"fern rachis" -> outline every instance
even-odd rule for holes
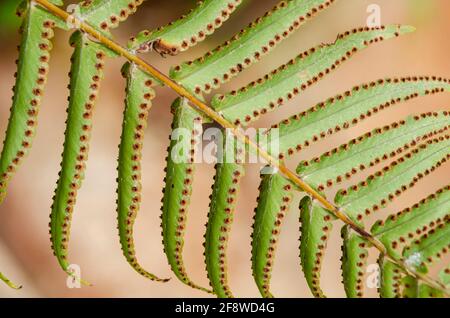
[[[239,130],[314,84],[349,59],[362,48],[413,31],[412,27],[395,25],[383,27],[354,29],[339,36],[335,43],[316,47],[303,53],[259,80],[250,83],[241,89],[213,97],[210,108],[204,101],[207,93],[236,76],[246,67],[257,62],[275,46],[304,23],[334,2],[330,0],[284,1],[262,18],[251,24],[236,37],[196,60],[173,67],[169,78],[135,55],[134,51],[154,50],[161,54],[177,54],[196,44],[222,24],[236,8],[240,1],[206,1],[177,22],[153,32],[145,31],[130,41],[128,50],[110,39],[109,30],[136,10],[143,1],[118,1],[107,10],[99,1],[85,2],[77,8],[75,20],[84,34],[78,31],[74,34],[75,46],[71,78],[71,93],[62,168],[51,217],[52,245],[63,269],[67,271],[67,247],[70,230],[70,220],[77,189],[80,185],[87,155],[89,122],[100,79],[103,57],[115,58],[120,54],[130,61],[124,73],[128,81],[127,100],[119,158],[118,201],[119,234],[125,256],[137,272],[151,279],[162,280],[140,267],[135,257],[132,228],[140,202],[140,151],[148,108],[155,87],[163,84],[169,86],[182,97],[173,104],[174,121],[172,129],[180,127],[199,132],[194,126],[203,119],[215,121],[224,128],[228,128],[240,142],[259,152],[268,164],[278,169],[274,174],[262,176],[258,206],[256,210],[252,246],[253,275],[263,296],[270,296],[270,278],[283,217],[289,206],[292,191],[304,191],[307,195],[301,202],[302,235],[300,257],[306,279],[315,296],[325,296],[320,288],[320,266],[326,246],[327,234],[338,219],[346,224],[342,229],[344,241],[342,266],[345,290],[349,297],[362,297],[361,275],[367,256],[367,247],[374,246],[381,252],[381,296],[429,296],[445,294],[448,282],[445,268],[437,281],[428,276],[428,266],[448,249],[448,209],[427,218],[402,218],[406,224],[391,229],[389,239],[374,228],[370,231],[364,228],[364,218],[415,185],[419,180],[437,170],[448,158],[450,117],[447,111],[412,117],[362,136],[311,161],[300,163],[296,174],[279,161],[331,134],[347,128],[391,106],[418,96],[450,91],[449,79],[427,76],[380,80],[359,86],[315,106],[305,112],[282,121],[268,132],[268,136],[277,136],[281,151],[274,153],[263,150]],[[226,243],[230,234],[234,207],[234,197],[244,171],[240,163],[221,163],[217,166],[205,241],[205,255],[208,275],[214,293],[221,297],[232,297],[231,289],[227,282]],[[194,168],[188,155],[182,163],[174,162],[170,151],[175,145],[172,140],[167,161],[166,182],[162,210],[163,244],[170,266],[179,279],[190,286],[207,291],[190,280],[183,262],[183,237],[194,173]],[[30,119],[23,112],[29,106],[24,102],[14,102],[2,155],[2,193],[6,191],[7,182],[19,161],[13,158],[15,153],[25,155],[21,149],[28,140],[21,137],[20,131],[24,130],[26,138],[33,136],[23,124],[31,124]],[[29,20],[37,9],[52,22],[43,25],[65,27],[60,18],[67,20],[69,14],[45,0],[30,2],[25,14]],[[352,177],[369,166],[379,169],[363,181],[339,192],[333,202],[322,191]],[[422,227],[425,222],[434,226],[399,252],[392,244],[403,237],[404,226]],[[15,100],[42,93],[29,86],[19,87],[15,95]],[[19,69],[31,76],[45,72],[42,67],[34,70],[19,60]],[[427,200],[421,206],[425,212],[435,201]],[[26,35],[23,39],[24,44],[40,39]],[[38,34],[41,27],[37,24],[29,29]],[[389,158],[396,159],[389,165],[380,165]],[[49,59],[33,62],[33,68]],[[418,286],[419,293],[412,292],[411,286]],[[435,195],[440,198],[446,189]],[[49,48],[45,42],[41,49]]]

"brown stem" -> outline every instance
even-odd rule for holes
[[[272,166],[277,168],[280,172],[300,189],[307,193],[313,198],[319,202],[336,217],[348,225],[356,232],[369,242],[383,254],[406,272],[423,281],[432,287],[442,291],[449,295],[450,291],[442,284],[428,276],[418,272],[406,265],[403,260],[399,260],[389,254],[383,244],[375,237],[357,224],[346,215],[341,209],[337,207],[300,178],[299,176],[251,140],[236,126],[224,118],[222,116],[183,87],[151,65],[114,41],[105,36],[88,24],[80,20],[46,0],[33,0],[41,5],[56,16],[66,21],[71,21],[73,25],[77,25],[80,29],[113,51],[139,66],[143,70],[157,79],[172,89],[179,95],[185,98],[191,102],[195,108],[212,119],[223,127],[230,129],[236,138],[242,142],[248,145]]]

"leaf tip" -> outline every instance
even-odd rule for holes
[[[411,33],[416,31],[416,27],[409,25],[400,25],[399,27],[399,31],[402,35],[403,34]]]

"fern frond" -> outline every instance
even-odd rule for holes
[[[355,233],[352,229],[347,226],[343,226],[341,234],[343,239],[342,253],[343,251],[342,262],[342,272],[344,288],[347,296],[350,298],[363,297],[364,284],[363,281],[365,270],[367,264],[368,252],[367,248],[369,244],[359,235]]]
[[[365,119],[391,106],[421,95],[427,95],[444,91],[450,92],[450,80],[441,78],[424,76],[426,77],[414,77],[387,79],[382,79],[355,87],[351,90],[322,102],[307,110],[273,126],[278,129],[275,136],[279,137],[280,158],[291,155],[300,150],[329,135],[355,125]]]
[[[227,82],[246,68],[258,61],[284,39],[291,34],[303,24],[331,5],[336,0],[291,0],[282,1],[270,11],[263,16],[257,19],[231,39],[220,46],[194,61],[186,62],[171,69],[170,77],[196,93],[205,92],[207,93],[221,84]]]
[[[380,251],[381,281],[380,292],[383,297],[427,297],[448,294],[448,265],[441,274],[442,284],[428,275],[429,267],[449,250],[448,237],[447,189],[413,207],[410,216],[397,215],[391,222],[379,223],[372,229],[386,227],[386,232],[369,233],[363,225],[364,216],[383,207],[449,159],[448,112],[411,118],[357,139],[310,164],[322,179],[316,183],[304,180],[288,168],[281,159],[332,133],[349,127],[391,105],[422,95],[450,90],[450,80],[436,77],[411,77],[399,80],[384,80],[371,83],[332,99],[281,123],[282,153],[273,154],[246,137],[239,128],[317,82],[356,52],[372,43],[412,31],[412,27],[394,26],[358,29],[339,36],[333,44],[324,44],[305,53],[289,64],[240,90],[212,98],[214,109],[203,102],[203,96],[258,60],[307,20],[329,6],[334,0],[294,0],[281,2],[274,10],[257,20],[230,41],[195,61],[172,68],[170,78],[137,56],[134,49],[127,49],[111,39],[109,32],[144,0],[87,0],[79,5],[73,16],[46,0],[29,1],[29,12],[41,5],[47,9],[55,24],[68,29],[63,21],[73,20],[78,30],[72,38],[75,51],[72,59],[71,90],[62,165],[52,208],[50,227],[52,246],[60,265],[69,275],[68,246],[71,218],[77,191],[82,182],[88,151],[92,111],[102,75],[103,59],[107,56],[123,56],[129,60],[128,96],[119,157],[119,192],[118,205],[119,233],[124,254],[137,271],[153,280],[158,278],[144,271],[137,263],[132,234],[140,195],[139,164],[142,135],[136,129],[143,128],[153,91],[149,79],[169,87],[182,97],[173,106],[173,131],[169,149],[162,209],[162,232],[164,249],[173,272],[184,284],[205,291],[209,291],[193,283],[188,276],[183,261],[184,238],[187,213],[192,190],[195,149],[200,137],[202,119],[213,119],[223,128],[229,128],[234,137],[275,167],[281,173],[262,176],[252,238],[252,272],[262,296],[271,297],[270,282],[275,252],[283,218],[292,199],[294,187],[308,195],[301,203],[302,240],[299,253],[308,283],[316,296],[324,296],[319,286],[321,264],[333,218],[328,212],[345,223],[342,267],[346,293],[350,296],[362,296],[362,275],[369,245]],[[241,162],[218,164],[205,243],[207,271],[214,291],[221,297],[232,296],[227,283],[226,262],[226,247],[239,179],[243,172]],[[388,159],[397,159],[360,183],[338,192],[333,204],[322,191],[344,176],[349,178],[360,168],[378,164]],[[142,43],[163,53],[177,53],[179,49],[157,38]],[[183,20],[189,24],[188,32],[201,32],[201,18],[193,13]],[[224,2],[206,0],[202,7],[209,18],[214,15],[206,9],[219,9]],[[5,160],[14,160],[8,157],[24,136],[14,136],[11,145],[5,145]],[[0,158],[0,167],[7,170],[0,178],[7,178],[14,166],[3,166]],[[168,27],[155,32],[172,33],[172,41],[182,41],[173,36],[176,32]],[[397,236],[393,242],[382,242],[383,234]],[[32,62],[36,62],[37,48],[31,48]],[[26,116],[18,116],[22,123],[33,124]],[[402,254],[395,250],[397,239],[403,249]],[[267,138],[274,142],[275,131],[271,130]],[[414,229],[419,238],[409,234]],[[23,72],[29,78],[34,74]],[[340,107],[324,107],[335,104]]]
[[[152,280],[161,281],[167,281],[167,279],[161,279],[142,268],[136,257],[133,235],[133,228],[137,214],[139,210],[141,199],[141,165],[143,141],[149,111],[151,107],[151,102],[155,95],[155,91],[151,88],[154,83],[153,79],[139,69],[133,64],[127,64],[123,70],[124,76],[127,76],[126,99],[126,103],[122,130],[121,141],[119,148],[118,171],[118,186],[117,191],[118,197],[117,204],[119,236],[122,247],[123,253],[129,263],[139,274]]]
[[[301,224],[300,255],[301,264],[305,278],[311,291],[315,297],[326,297],[320,286],[320,276],[323,259],[329,236],[333,227],[333,223],[334,217],[309,197],[305,196],[300,203],[300,220]]]
[[[216,173],[214,178],[213,191],[210,197],[210,206],[204,244],[205,250],[204,254],[208,276],[212,288],[215,294],[219,297],[234,297],[228,285],[227,260],[227,245],[234,217],[235,207],[241,179],[244,175],[245,171],[241,161],[237,158],[240,148],[223,141],[223,148],[222,161],[216,164]]]
[[[162,55],[169,54],[174,55],[186,50],[204,39],[207,35],[211,34],[226,21],[239,4],[241,0],[234,0],[214,1],[208,0],[203,2],[188,14],[176,22],[152,32],[146,31],[141,32],[136,38],[132,38],[128,45],[131,49],[143,52],[153,49]],[[164,192],[162,222],[165,251],[171,266],[177,277],[185,283],[193,287],[209,292],[210,291],[198,286],[190,281],[184,268],[182,257],[184,229],[188,205],[191,194],[191,185],[186,184],[182,187],[177,189],[169,189],[169,182]],[[184,173],[181,177],[192,183],[194,168],[192,164],[187,164]],[[169,226],[174,226],[180,235],[180,240],[172,244],[168,237],[173,229]],[[209,270],[209,276],[213,286],[218,287],[223,279],[215,280],[214,268]],[[167,172],[171,169],[172,165],[179,166],[171,161],[171,149],[169,149]],[[181,111],[187,112],[196,118],[200,118],[195,110],[190,109]],[[133,78],[134,74],[128,74],[128,82],[139,80]],[[174,121],[174,126],[181,128],[191,128],[192,122],[187,126],[179,126]],[[183,106],[175,106],[175,108],[187,108],[186,102],[182,101]],[[183,118],[173,118],[182,124]],[[170,177],[168,172],[166,181],[170,182]],[[178,199],[181,201],[174,203],[169,203]],[[214,264],[207,260],[206,264]],[[172,219],[175,215],[175,224]],[[165,224],[172,221],[170,225]],[[184,116],[181,112],[179,116]]]
[[[205,39],[207,35],[211,34],[227,20],[231,14],[241,2],[240,0],[207,0],[202,2],[188,14],[177,21],[157,30],[153,32],[145,31],[141,32],[137,37],[131,39],[128,45],[131,49],[141,52],[145,52],[151,50],[155,50],[163,56],[167,54],[175,55],[182,51],[184,51]],[[182,208],[173,207],[167,206],[169,201],[181,194],[175,191],[167,190],[164,195],[163,217],[163,233],[166,253],[170,263],[177,277],[187,284],[209,292],[209,290],[199,287],[190,281],[185,271],[182,259],[182,246],[172,246],[166,238],[164,233],[171,230],[166,230],[165,222],[168,220],[164,217],[166,213],[170,219],[173,214],[181,214],[176,218],[180,221],[172,226],[184,226],[186,221],[183,215],[187,213],[187,206]],[[213,268],[215,263],[206,258],[207,269],[212,287],[216,289],[218,294],[222,290],[225,294],[230,293],[226,283],[226,278],[222,278],[216,279],[218,274],[216,270],[225,272],[223,265],[218,268]],[[209,241],[208,238],[215,234],[215,227],[212,227],[213,221],[210,221],[208,227],[206,236],[205,249],[210,247],[216,252],[216,240]],[[182,189],[183,202],[188,203],[190,199],[190,190]],[[189,170],[190,182],[193,182],[193,165],[191,165],[185,170]],[[129,74],[128,81],[135,81],[133,74]],[[207,258],[214,258],[215,254],[206,253]],[[225,257],[220,252],[221,262],[226,262]],[[168,157],[168,169],[170,169],[170,153]],[[176,258],[172,259],[173,253],[177,253]],[[191,109],[192,115],[196,112]],[[222,272],[220,276],[226,275]],[[213,233],[208,235],[211,230]],[[224,250],[227,247],[222,246]],[[179,260],[175,259],[179,256]]]
[[[77,191],[81,187],[89,151],[89,141],[91,133],[93,112],[101,80],[103,75],[104,61],[107,56],[111,56],[109,51],[104,49],[102,45],[92,42],[82,32],[75,32],[71,38],[71,44],[75,48],[71,59],[72,63],[70,74],[70,92],[69,105],[67,110],[68,114],[65,135],[64,148],[59,178],[53,199],[52,210],[50,216],[50,232],[53,251],[62,269],[66,272],[70,264],[68,260],[68,248],[70,233],[71,218],[76,200]]]
[[[260,193],[257,200],[258,204],[255,210],[252,238],[252,270],[254,278],[260,292],[263,297],[273,297],[270,291],[270,283],[274,260],[282,222],[289,209],[293,194],[293,187],[291,183],[279,174],[276,173],[272,174],[265,174],[261,175],[262,180],[259,189]]]
[[[202,119],[198,112],[192,109],[184,99],[177,99],[172,106],[172,112],[174,116],[172,124],[172,132],[170,144],[168,151],[165,182],[164,195],[162,201],[162,231],[164,250],[172,270],[179,280],[188,286],[208,292],[210,291],[193,283],[188,276],[183,261],[183,254],[185,227],[187,220],[187,214],[191,196],[194,170],[194,161],[196,145],[199,141]]]
[[[59,20],[38,6],[24,2],[18,12],[24,19],[20,31],[22,38],[19,50],[19,57],[17,61],[18,69],[15,75],[16,81],[14,88],[14,96],[0,160],[0,204],[4,199],[9,181],[24,158],[28,153],[33,141],[37,124],[37,119],[49,69],[50,51],[52,47],[51,39],[54,34],[53,30]]]
[[[153,50],[162,55],[175,55],[193,46],[202,41],[222,25],[231,15],[241,3],[241,0],[203,0],[193,9],[189,13],[177,20],[152,32],[147,30],[141,32],[130,40],[128,47],[143,53]]]
[[[207,0],[199,5],[186,16],[176,22],[152,32],[146,31],[141,32],[137,37],[131,39],[128,45],[130,49],[142,52],[152,49],[154,49],[162,55],[166,54],[170,54],[174,55],[189,48],[205,38],[209,34],[213,33],[216,28],[220,27],[240,3],[240,0],[233,0],[215,1]],[[143,74],[139,71],[126,73],[127,83],[139,83],[142,79],[138,77]],[[194,285],[187,277],[181,260],[177,267],[183,267],[177,275],[180,279],[186,279],[186,283]],[[183,200],[188,203],[190,199],[190,193],[183,188]],[[139,207],[134,205],[134,213],[138,213]],[[173,197],[177,195],[169,192],[168,196]],[[187,206],[186,209],[184,213],[187,213]],[[133,69],[137,66],[131,66]]]
[[[366,28],[355,29],[338,36],[335,44],[321,45],[303,53],[261,78],[236,91],[231,92],[224,95],[217,95],[212,99],[211,106],[217,111],[221,112],[224,117],[235,124],[248,123],[257,119],[260,115],[272,110],[288,101],[321,79],[353,56],[358,52],[372,44],[401,35],[412,32],[414,28],[407,26],[389,25],[391,26],[370,29]]]
[[[302,179],[318,189],[320,191],[351,178],[358,172],[381,163],[382,161],[396,156],[404,152],[433,135],[444,132],[450,128],[450,117],[447,112],[443,112],[436,115],[431,113],[420,116],[411,116],[401,121],[374,130],[356,138],[345,144],[309,161],[302,161],[297,168],[297,172]]]
[[[335,201],[338,205],[347,211],[347,215],[355,221],[360,222],[364,216],[385,206],[409,188],[413,187],[420,179],[429,174],[448,159],[450,155],[448,151],[450,144],[450,139],[448,134],[427,141],[395,161],[370,176],[364,181],[358,184],[352,186],[346,190],[340,190],[336,196]]]
[[[85,0],[79,4],[75,14],[79,15],[79,18],[87,22],[92,26],[103,31],[108,31],[109,29],[118,27],[119,23],[124,21],[131,15],[135,13],[137,9],[145,0]]]
[[[371,232],[383,243],[390,254],[399,257],[401,256],[402,247],[410,244],[413,240],[417,239],[419,235],[423,233],[422,227],[426,225],[428,229],[432,229],[441,224],[448,218],[448,211],[450,211],[450,186],[446,186],[435,193],[415,204],[411,207],[405,209],[395,214],[390,215],[384,222],[380,221],[376,222],[372,227]]]

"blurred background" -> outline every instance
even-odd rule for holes
[[[107,63],[105,76],[95,115],[90,155],[84,184],[79,193],[73,221],[70,247],[71,261],[80,266],[83,278],[93,283],[93,287],[70,289],[66,287],[66,276],[59,268],[50,248],[48,226],[51,201],[59,169],[63,140],[70,52],[68,33],[56,31],[49,79],[40,114],[38,132],[32,151],[11,182],[7,199],[0,207],[0,270],[14,281],[24,285],[23,290],[15,291],[0,283],[0,296],[7,297],[203,297],[208,295],[185,286],[175,279],[165,284],[150,282],[134,272],[122,256],[117,234],[115,198],[117,154],[123,110],[124,82],[119,71],[124,61],[119,59]],[[271,70],[306,49],[323,42],[333,42],[338,33],[366,24],[368,4],[377,3],[381,8],[382,24],[397,23],[414,25],[418,29],[415,33],[374,46],[358,54],[341,68],[282,108],[257,123],[257,127],[266,127],[289,115],[297,113],[329,97],[361,83],[384,77],[415,75],[433,75],[450,76],[450,19],[450,0],[342,0],[303,27],[258,64],[244,71],[240,77],[223,87],[223,91],[239,87]],[[172,276],[162,249],[160,230],[160,203],[171,118],[169,107],[176,96],[168,88],[158,89],[145,140],[143,158],[143,202],[135,229],[137,254],[145,268],[162,277]],[[229,245],[229,265],[230,285],[237,297],[259,297],[251,275],[250,252],[250,238],[253,210],[255,206],[259,181],[258,165],[249,165],[243,182]],[[300,268],[298,254],[299,225],[298,207],[299,193],[284,224],[275,264],[272,282],[273,294],[282,297],[311,297]],[[207,286],[202,247],[211,184],[214,170],[212,165],[201,164],[197,170],[188,223],[184,256],[188,273],[195,282]],[[403,118],[408,115],[435,110],[450,109],[450,95],[438,95],[414,100],[397,106],[370,118],[362,125],[335,135],[298,155],[288,163],[293,168],[300,159],[308,159],[374,128]],[[0,139],[4,139],[13,87],[19,21],[13,13],[19,0],[1,0],[0,6]],[[203,54],[228,38],[276,4],[276,0],[246,0],[236,14],[213,36],[187,53],[165,59],[149,52],[145,59],[167,73],[170,66]],[[195,5],[195,1],[179,0],[147,0],[138,12],[113,33],[118,42],[123,43],[142,29],[150,30],[175,19]],[[326,255],[322,273],[323,289],[331,297],[344,297],[340,273],[340,226],[337,222]],[[389,211],[394,212],[410,205],[448,183],[450,172],[448,163],[440,172],[419,183],[417,187],[391,205]],[[383,218],[388,211],[382,211],[367,221],[368,225],[378,218]],[[375,263],[377,252],[372,250],[369,262]],[[376,296],[376,289],[367,289],[367,296]]]

